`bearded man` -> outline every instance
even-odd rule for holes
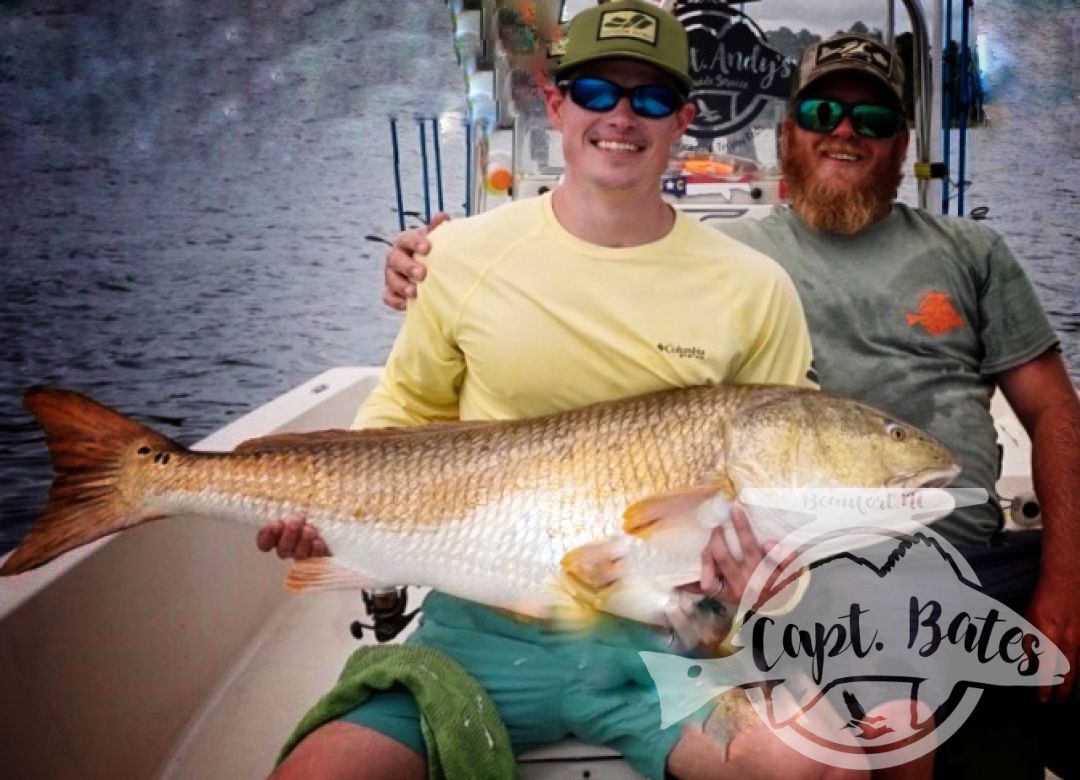
[[[1042,506],[1045,526],[1041,576],[1029,609],[1035,623],[1064,651],[1075,671],[1080,641],[1080,485],[1080,406],[1057,349],[1058,341],[1025,274],[1001,237],[973,220],[944,218],[895,202],[909,138],[902,110],[902,67],[896,54],[872,38],[848,33],[809,47],[801,58],[798,79],[783,127],[782,165],[792,203],[760,221],[744,221],[725,227],[725,232],[777,259],[794,279],[807,314],[822,389],[857,398],[931,431],[957,455],[964,471],[954,486],[979,487],[993,495],[998,469],[997,441],[988,405],[996,386],[1002,390],[1032,438],[1035,486]],[[977,564],[1001,541],[1002,511],[996,500],[959,510],[935,526]],[[1025,599],[1023,579],[1039,572],[1011,566],[1007,581],[988,583],[1014,604]],[[1061,699],[1074,690],[1074,670],[1056,692]]]
[[[972,564],[988,594],[1023,612],[1063,651],[1072,669],[1055,691],[1040,690],[1041,700],[1076,698],[1080,642],[1080,462],[1080,405],[1057,349],[1058,341],[1022,269],[1001,237],[974,221],[939,217],[895,202],[909,139],[902,107],[902,68],[898,55],[872,38],[844,33],[804,51],[783,131],[782,166],[792,203],[759,222],[744,221],[724,231],[779,261],[796,283],[808,320],[822,389],[859,399],[930,431],[956,454],[964,470],[953,486],[984,488],[995,500],[961,509],[934,525]],[[1040,557],[1039,535],[1002,533],[1003,517],[994,488],[999,469],[997,438],[988,406],[994,389],[1000,387],[1032,439],[1034,483],[1045,518]],[[988,697],[998,712],[985,705],[965,730],[982,729],[978,758],[996,774],[1019,758],[1015,741],[985,739],[1006,718],[1002,711],[1024,710],[1034,723],[1040,711],[1000,691]],[[971,765],[972,754],[962,756],[963,738],[942,749],[937,768],[950,776]],[[1043,720],[1075,722],[1075,711],[1067,718],[1042,711]]]
[[[570,23],[565,55],[543,93],[548,119],[560,135],[566,177],[553,192],[464,219],[442,229],[434,241],[432,271],[424,297],[409,312],[379,382],[358,413],[357,428],[402,427],[433,421],[525,418],[682,384],[810,384],[811,345],[795,289],[782,269],[765,257],[672,209],[661,197],[660,182],[671,148],[693,119],[687,34],[673,15],[643,0],[618,0],[583,11]],[[703,722],[715,708],[708,704],[687,724],[661,728],[660,702],[639,652],[670,647],[669,639],[629,620],[606,619],[595,631],[566,632],[436,591],[425,598],[423,622],[407,641],[445,671],[404,687],[347,676],[323,702],[347,700],[342,707],[316,706],[275,777],[420,777],[431,773],[473,777],[510,776],[514,769],[470,753],[457,702],[498,714],[515,753],[572,735],[592,744],[614,746],[639,773],[653,777],[865,777],[865,772],[823,765],[788,748],[760,722],[707,734]],[[728,555],[721,536],[713,540],[702,567],[701,591],[735,605],[765,551],[736,513],[742,556]],[[263,528],[258,537],[259,548],[298,558],[328,552],[313,527],[294,517]],[[657,344],[654,327],[676,335],[691,331],[709,357],[673,365]],[[444,762],[451,751],[473,766],[453,773]],[[711,317],[707,328],[682,316],[688,306]],[[641,327],[637,304],[651,297],[650,319]],[[580,278],[601,273],[604,287],[582,288]],[[369,683],[380,690],[368,700],[355,692]],[[555,394],[553,380],[573,376]],[[673,604],[672,627],[683,617]],[[495,740],[482,724],[490,751]]]
[[[988,594],[1021,611],[1062,650],[1072,666],[1061,685],[1038,692],[1041,701],[1078,699],[1077,667],[1080,657],[1080,405],[1058,351],[1058,341],[1028,279],[1002,238],[974,220],[942,218],[895,202],[909,140],[902,102],[903,70],[898,55],[873,38],[847,33],[809,47],[802,55],[783,130],[782,166],[791,202],[759,221],[745,220],[720,229],[778,261],[792,277],[803,301],[822,389],[861,400],[930,431],[956,453],[964,471],[954,485],[983,488],[994,498],[983,505],[960,509],[934,526],[969,559]],[[1043,534],[1003,533],[1003,514],[994,489],[999,466],[997,439],[989,409],[994,388],[1001,388],[1032,440],[1034,484],[1042,507]],[[427,271],[413,256],[429,249],[423,230],[403,234],[387,258],[385,303],[403,309]],[[998,772],[1016,757],[1015,742],[995,752],[995,740],[981,739],[978,761]],[[1050,725],[1076,721],[1053,714]]]

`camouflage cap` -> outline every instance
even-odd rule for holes
[[[806,47],[802,54],[792,93],[792,99],[796,98],[809,86],[829,74],[847,71],[867,74],[887,87],[892,95],[902,104],[904,76],[903,65],[897,53],[874,38],[856,33],[841,33],[821,42]]]
[[[574,16],[569,25],[564,55],[555,70],[557,79],[585,63],[604,59],[623,58],[637,60],[653,65],[668,74],[688,93],[693,84],[689,71],[689,47],[685,29],[671,13],[643,0],[615,0],[586,10]]]

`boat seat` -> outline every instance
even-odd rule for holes
[[[571,738],[553,744],[525,752],[518,759],[519,777],[523,780],[626,780],[639,780],[643,777],[633,769],[617,751],[608,748],[590,745]]]

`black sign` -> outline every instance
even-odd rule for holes
[[[769,98],[787,99],[797,64],[768,46],[763,32],[750,18],[719,0],[678,0],[673,11],[687,30],[690,44],[690,67],[695,86],[690,95],[697,108],[697,115],[687,134],[699,138],[713,138],[733,133],[746,126],[762,112]]]

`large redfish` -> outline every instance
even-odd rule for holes
[[[679,553],[648,541],[672,529],[700,533],[710,515],[745,488],[945,485],[959,472],[950,453],[925,433],[864,405],[811,390],[774,386],[710,386],[666,391],[519,421],[442,423],[416,428],[275,435],[246,442],[233,453],[197,453],[75,392],[53,389],[29,390],[24,402],[43,427],[57,476],[43,514],[0,570],[4,576],[21,573],[102,536],[165,516],[198,514],[256,526],[298,512],[315,525],[335,555],[295,564],[286,583],[295,589],[427,585],[453,595],[540,618],[581,615],[596,607],[637,620],[664,624],[664,605],[676,586],[698,579],[700,568],[698,541]],[[618,543],[613,558],[637,558],[636,572],[658,572],[619,596],[595,551],[609,549],[613,536]],[[784,530],[754,527],[762,541]]]

